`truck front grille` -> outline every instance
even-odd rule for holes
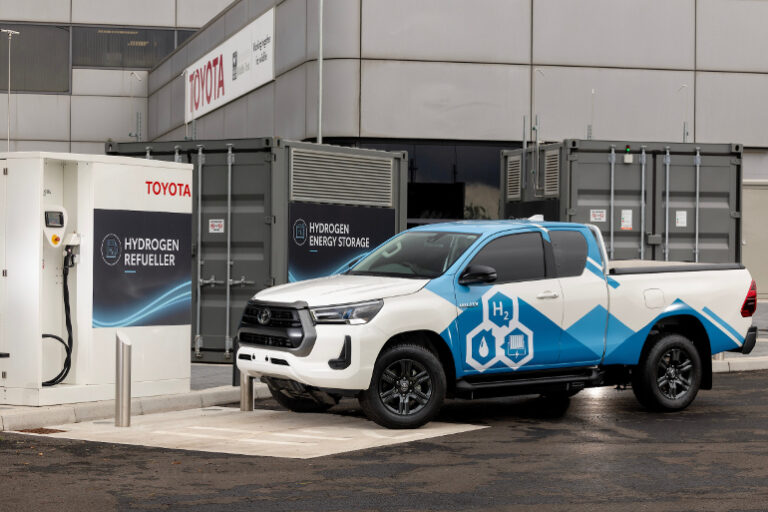
[[[263,346],[276,347],[296,348],[298,346],[295,341],[287,337],[263,335],[250,332],[241,332],[239,338],[241,343]],[[301,340],[298,340],[299,345]]]
[[[290,351],[299,358],[307,355],[311,350],[316,338],[316,334],[308,308],[302,303],[290,304],[275,304],[251,299],[246,306],[237,334],[238,342],[243,345],[266,347],[276,350]]]
[[[275,327],[301,327],[301,322],[299,318],[297,310],[282,308],[269,308],[255,304],[247,304],[242,321],[244,325],[254,326]],[[269,321],[263,325],[259,321],[259,314],[265,309],[269,309]]]

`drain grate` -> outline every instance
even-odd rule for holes
[[[34,428],[32,429],[25,429],[19,430],[16,432],[35,434],[52,434],[66,432],[65,430],[45,428]]]

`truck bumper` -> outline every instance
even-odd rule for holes
[[[298,356],[286,351],[241,344],[236,357],[236,365],[241,372],[254,377],[266,376],[292,380],[311,386],[328,389],[353,390],[363,390],[369,387],[374,363],[380,349],[386,341],[378,329],[367,328],[363,329],[358,326],[330,326],[317,326],[317,338],[311,352],[305,356]]]
[[[744,341],[741,348],[734,350],[743,354],[749,354],[754,348],[756,343],[757,337],[757,326],[750,327]]]

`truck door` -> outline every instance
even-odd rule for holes
[[[596,249],[594,238],[588,233],[589,241],[582,230],[572,229],[557,229],[549,232],[554,255],[555,265],[563,297],[563,333],[561,338],[559,363],[581,366],[599,363],[603,357],[608,316],[607,305],[608,295],[605,277],[602,271],[602,259]],[[589,255],[590,242],[593,247],[592,258]]]
[[[550,244],[544,240],[545,232],[533,231],[501,236],[490,241],[475,254],[469,264],[489,266],[496,270],[497,279],[489,284],[462,285],[458,283],[459,271],[455,285],[458,307],[463,311],[457,319],[463,360],[462,365],[465,374],[539,369],[557,364],[563,309],[562,293],[554,271]]]

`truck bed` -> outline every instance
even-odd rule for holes
[[[682,272],[744,269],[743,265],[736,263],[703,263],[681,262],[667,262],[648,260],[620,260],[616,261],[611,261],[608,266],[609,275],[623,275],[649,273],[659,273]]]

